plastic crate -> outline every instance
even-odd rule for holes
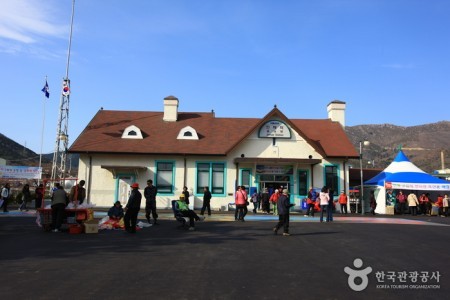
[[[44,211],[40,211],[40,221],[42,225],[47,225],[52,223],[52,211],[42,210]]]
[[[78,234],[82,233],[82,227],[79,225],[71,224],[73,225],[69,225],[69,233],[72,234]]]
[[[88,218],[87,211],[77,211],[76,214],[76,220],[79,221],[84,221]]]

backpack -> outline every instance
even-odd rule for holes
[[[252,195],[251,200],[252,202],[257,203],[258,201],[258,193],[257,195],[256,193]]]

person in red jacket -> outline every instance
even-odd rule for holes
[[[313,187],[310,187],[309,192],[308,190],[307,205],[308,205],[307,210],[305,216],[308,217],[309,217],[310,214],[313,218],[314,217],[314,213],[317,196],[318,196],[315,191]]]
[[[443,216],[443,196],[439,194],[437,198],[437,200],[435,204],[438,206],[438,214],[439,216]]]
[[[44,196],[45,191],[42,182],[35,190],[35,209],[40,208],[42,207],[42,203]]]
[[[240,221],[244,222],[246,206],[247,206],[247,194],[243,191],[241,186],[238,186],[237,190],[235,194],[235,204],[236,208],[235,213],[235,221]]]
[[[346,194],[344,190],[343,190],[340,195],[338,201],[340,205],[341,214],[347,214],[347,203],[348,199]]]
[[[423,192],[419,198],[420,212],[423,215],[431,215],[431,208],[429,197],[424,193]]]
[[[278,189],[277,188],[271,196],[269,200],[273,205],[273,215],[278,215],[277,203],[280,196],[280,193]]]
[[[399,193],[396,198],[397,199],[399,214],[403,214],[405,212],[406,206],[406,195],[403,194],[403,191],[400,190]]]

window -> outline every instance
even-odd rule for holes
[[[157,162],[156,178],[156,182],[155,186],[157,187],[158,193],[166,193],[170,194],[173,193],[173,183],[174,163],[172,162]]]
[[[212,188],[211,190],[213,194],[223,194],[224,192],[224,164],[213,163],[212,168]]]
[[[305,195],[306,197],[308,190],[308,171],[304,170],[299,170],[298,173],[298,191],[299,195]]]
[[[202,193],[205,186],[209,188],[212,194],[224,194],[225,190],[225,164],[221,163],[197,163],[197,193]]]
[[[260,175],[259,181],[265,181],[267,182],[271,181],[275,181],[274,176],[275,175],[271,175],[263,174],[265,175]]]
[[[338,167],[334,165],[328,165],[330,166],[325,166],[325,186],[326,186],[334,191],[334,196],[338,195],[338,187],[339,189],[338,182]]]
[[[249,192],[249,188],[251,184],[251,170],[247,169],[242,169],[241,174],[241,185],[245,186],[247,191],[248,192]]]
[[[177,137],[177,139],[184,139],[195,140],[199,140],[199,138],[196,130],[193,128],[189,126],[185,126],[187,127],[182,128],[179,133]]]
[[[198,193],[202,193],[201,192],[205,186],[208,186],[209,188],[209,164],[207,163],[201,163],[197,165],[197,189]]]
[[[143,139],[143,136],[141,131],[137,126],[133,125],[129,126],[123,131],[122,138],[127,139]]]

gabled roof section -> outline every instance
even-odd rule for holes
[[[279,110],[275,107],[263,118],[216,118],[213,113],[179,112],[177,122],[163,122],[163,112],[99,110],[70,148],[68,152],[77,153],[99,153],[144,154],[197,155],[210,155],[225,156],[268,120],[281,120],[294,130],[319,153],[326,157],[339,157],[358,158],[358,154],[340,124],[327,119],[321,120],[289,119]],[[143,139],[122,139],[122,134],[126,128],[130,128],[134,126],[141,131]],[[176,139],[185,128],[195,129],[199,140],[185,139]]]
[[[312,140],[305,134],[303,132],[296,124],[289,119],[275,106],[265,117],[259,120],[245,135],[242,140],[238,141],[238,143],[232,146],[233,148],[237,146],[240,142],[249,136],[253,131],[258,129],[264,124],[270,120],[277,119],[282,121],[289,125],[293,129],[315,149],[319,153],[323,156],[327,156],[326,152],[320,147],[320,144],[318,144],[313,140]],[[227,150],[230,151],[231,149]]]

